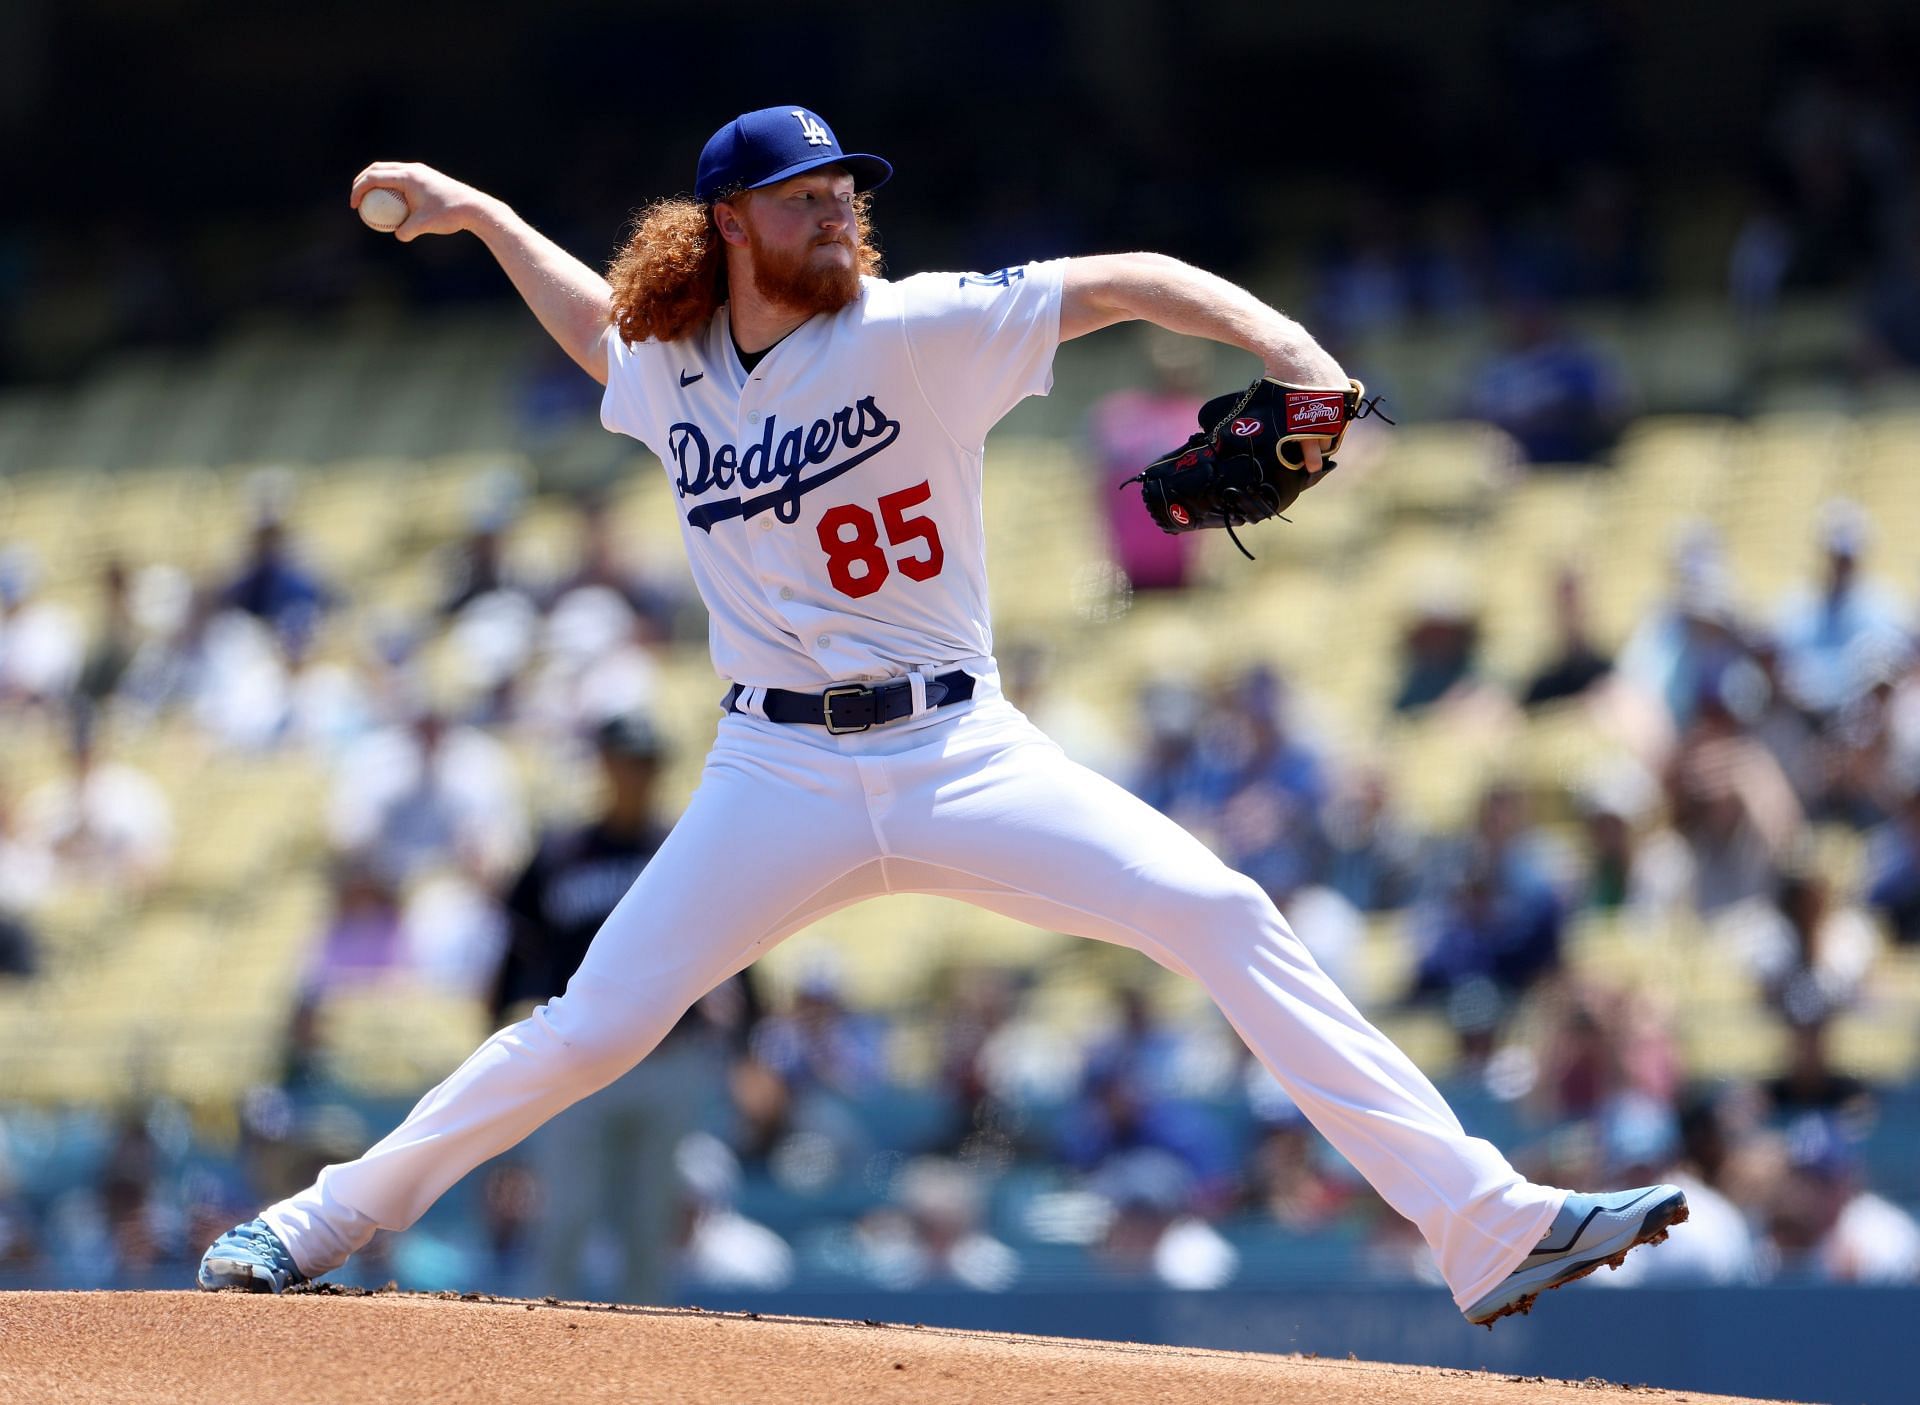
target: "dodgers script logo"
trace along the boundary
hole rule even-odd
[[[676,488],[680,498],[696,497],[715,489],[770,490],[703,503],[687,512],[688,523],[710,533],[715,523],[735,518],[749,519],[771,508],[782,523],[797,520],[800,497],[840,476],[892,445],[900,435],[901,424],[881,410],[871,395],[807,425],[780,430],[777,416],[767,415],[760,439],[741,450],[729,442],[713,448],[699,425],[684,420],[669,426],[668,449],[677,467]],[[801,469],[825,464],[841,451],[847,456],[805,478]]]

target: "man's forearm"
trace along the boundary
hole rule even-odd
[[[502,201],[485,195],[473,204],[466,226],[485,243],[543,327],[578,364],[602,384],[607,378],[607,365],[602,340],[611,322],[611,291],[605,279],[537,231]]]
[[[1068,264],[1063,293],[1062,340],[1122,321],[1144,320],[1177,333],[1198,336],[1243,348],[1260,358],[1268,375],[1297,384],[1343,385],[1347,378],[1337,362],[1302,326],[1225,279],[1161,254],[1135,253],[1076,258]]]

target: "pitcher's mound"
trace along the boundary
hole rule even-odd
[[[1613,1392],[1595,1382],[1573,1384],[1454,1370],[968,1332],[926,1327],[397,1293],[254,1296],[237,1293],[0,1293],[0,1401],[159,1405],[213,1399],[320,1405],[522,1401],[703,1402],[898,1401],[1023,1405],[1027,1402],[1142,1400],[1216,1405],[1354,1402],[1372,1405],[1599,1403]],[[1733,1398],[1634,1388],[1631,1403],[1729,1401]]]

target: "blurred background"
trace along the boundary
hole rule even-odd
[[[597,426],[597,388],[544,340],[477,241],[375,236],[345,206],[351,176],[372,159],[423,159],[501,196],[586,261],[604,262],[647,197],[686,189],[704,136],[741,109],[798,100],[898,166],[874,219],[896,273],[1144,246],[1232,275],[1305,320],[1398,420],[1364,422],[1300,519],[1225,540],[1160,537],[1117,481],[1188,433],[1199,401],[1255,369],[1224,349],[1117,330],[1061,349],[1054,395],[1019,408],[993,436],[986,503],[1000,657],[1012,697],[1079,759],[1125,783],[1265,884],[1323,964],[1527,1173],[1558,1185],[1685,1184],[1695,1217],[1670,1243],[1490,1336],[1464,1330],[1420,1245],[1291,1108],[1199,993],[1145,961],[934,899],[869,903],[794,939],[698,1008],[641,1070],[470,1177],[409,1234],[385,1237],[340,1276],[349,1282],[780,1310],[1412,1360],[1829,1399],[1911,1399],[1893,1335],[1920,1307],[1920,492],[1920,17],[1899,3],[1204,4],[1122,0],[932,7],[618,4],[261,7],[12,0],[0,20],[0,928],[0,1288],[183,1287],[210,1237],[378,1137],[489,1030],[555,992],[694,784],[720,694],[658,463]]]

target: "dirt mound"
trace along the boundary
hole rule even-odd
[[[132,1405],[216,1398],[273,1401],[275,1405],[570,1400],[641,1402],[927,1401],[1017,1405],[1032,1401],[1135,1399],[1215,1405],[1336,1402],[1524,1405],[1729,1401],[1730,1397],[1380,1364],[966,1332],[929,1327],[511,1300],[455,1295],[311,1293],[283,1296],[155,1292],[151,1293],[0,1293],[0,1402]]]

